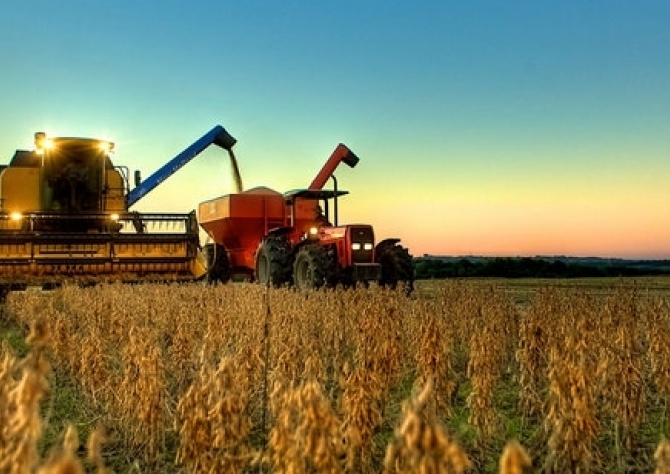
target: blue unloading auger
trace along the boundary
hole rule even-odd
[[[221,125],[217,125],[164,165],[128,193],[126,197],[128,209],[186,164],[212,144],[216,145],[227,150],[231,158],[238,192],[241,192],[241,180],[235,157],[232,148],[235,144],[238,141],[230,135]]]

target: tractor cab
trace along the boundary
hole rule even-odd
[[[287,209],[287,213],[289,218],[289,225],[301,232],[313,232],[312,228],[317,228],[334,226],[338,226],[338,197],[346,195],[350,193],[348,191],[338,190],[322,190],[296,189],[284,193],[283,196]]]

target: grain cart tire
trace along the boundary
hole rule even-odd
[[[332,276],[333,270],[327,249],[316,245],[306,245],[298,250],[295,259],[293,269],[293,275],[294,283],[297,289],[302,290],[317,289],[328,284]]]
[[[0,285],[0,304],[5,303],[6,299],[7,296],[11,289],[11,285]]]
[[[255,278],[258,283],[264,286],[280,287],[291,283],[291,274],[292,270],[290,254],[290,244],[285,238],[277,237],[267,237],[262,241],[256,254],[255,273]]]
[[[382,270],[382,274],[379,285],[395,289],[399,282],[403,284],[408,294],[412,292],[414,288],[414,266],[413,259],[406,248],[394,241],[382,241],[377,246],[375,250],[375,261],[381,265]]]
[[[218,283],[227,283],[231,277],[231,272],[229,259],[226,250],[222,245],[214,243],[209,243],[204,245],[204,254],[208,265],[207,282],[211,284]]]

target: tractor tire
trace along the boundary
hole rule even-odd
[[[335,271],[332,261],[326,248],[316,245],[306,245],[299,250],[296,255],[293,268],[293,278],[296,289],[305,290],[317,289],[326,286],[332,286],[333,278]]]
[[[403,284],[407,293],[410,294],[414,288],[414,278],[415,272],[413,259],[406,248],[396,243],[390,245],[387,243],[380,243],[375,250],[375,262],[380,264],[382,269],[382,275],[379,284],[384,287],[395,289],[399,282]]]
[[[204,246],[204,254],[208,265],[207,278],[207,283],[211,284],[220,283],[227,283],[231,277],[231,270],[228,255],[224,247],[221,245],[213,243],[209,243]]]
[[[277,237],[268,237],[263,240],[256,254],[255,273],[255,279],[260,285],[267,286],[280,287],[291,283],[291,276],[292,268],[290,243],[285,238]]]

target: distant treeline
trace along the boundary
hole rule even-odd
[[[495,277],[518,278],[564,278],[653,275],[670,274],[670,261],[661,260],[647,261],[615,259],[580,258],[548,259],[536,257],[496,257],[456,258],[423,257],[415,259],[416,279],[446,278],[453,277]]]

